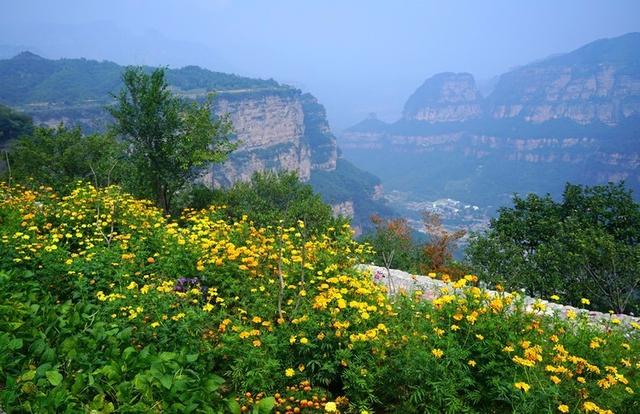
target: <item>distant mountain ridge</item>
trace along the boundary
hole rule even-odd
[[[368,174],[366,180],[358,178],[364,173],[343,160],[339,164],[336,140],[329,126],[324,108],[314,96],[270,79],[265,80],[212,71],[195,66],[188,66],[178,69],[167,69],[165,73],[168,82],[174,93],[186,99],[203,100],[212,92],[216,93],[213,111],[215,115],[228,114],[234,126],[234,138],[240,145],[225,164],[212,166],[204,178],[206,184],[228,186],[238,181],[247,181],[257,171],[294,171],[304,181],[315,183],[314,176],[320,173],[324,200],[333,204],[352,203],[348,213],[353,216],[356,227],[367,227],[369,213],[378,210],[387,214],[388,208],[373,198],[380,180]],[[118,92],[122,87],[121,74],[125,67],[112,62],[81,59],[66,59],[50,60],[29,52],[23,52],[12,58],[0,61],[0,103],[16,109],[32,117],[35,125],[43,124],[53,126],[62,122],[68,125],[77,125],[87,132],[103,130],[111,120],[103,108],[114,100],[111,94]],[[360,188],[339,188],[343,182],[359,183]],[[152,71],[153,67],[143,67],[147,71]],[[345,181],[345,174],[353,179]]]
[[[502,74],[488,96],[482,97],[471,73],[442,73],[429,78],[408,99],[401,119],[394,123],[366,120],[344,131],[340,137],[340,144],[346,157],[382,178],[385,186],[421,194],[432,198],[451,197],[470,202],[498,205],[508,203],[511,193],[536,192],[558,194],[566,181],[588,184],[625,180],[640,196],[640,33],[631,33],[615,38],[598,40],[568,53],[556,55],[521,66]]]
[[[483,98],[470,73],[439,73],[428,79],[406,101],[402,119],[432,122],[454,122],[480,118],[522,118],[527,121],[542,122],[553,119],[567,118],[583,124],[598,120],[613,126],[625,118],[640,115],[640,86],[637,81],[640,70],[640,33],[631,33],[614,39],[604,39],[593,42],[569,53],[557,55],[516,68],[502,75],[489,95]]]
[[[122,84],[120,76],[124,67],[113,62],[82,59],[63,59],[53,60],[44,58],[30,52],[25,51],[10,59],[0,60],[0,102],[13,106],[44,102],[48,103],[93,101],[106,102],[110,101],[110,93],[117,92]],[[196,66],[188,66],[178,69],[167,69],[166,74],[169,84],[182,91],[192,91],[196,90],[221,91],[239,89],[292,89],[273,80],[256,79],[207,70]],[[145,67],[150,72],[153,67]]]

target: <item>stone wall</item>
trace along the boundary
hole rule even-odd
[[[408,292],[421,291],[425,300],[432,300],[443,294],[442,289],[446,288],[449,293],[457,291],[452,284],[426,276],[410,274],[401,270],[391,269],[388,275],[386,268],[372,265],[360,265],[359,269],[370,274],[376,282],[389,286],[389,279],[394,294],[401,291]],[[616,319],[622,324],[640,323],[640,318],[631,315],[603,313],[583,309],[535,298],[524,296],[524,301],[527,311],[550,316],[556,315],[562,318],[566,318],[568,312],[572,311],[578,315],[586,317],[594,323],[603,324]],[[487,289],[486,293],[491,296],[500,295],[501,293]],[[544,308],[543,312],[538,308]]]

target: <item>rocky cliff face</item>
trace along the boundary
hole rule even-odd
[[[304,135],[309,127],[306,123],[305,113],[300,92],[296,90],[291,91],[229,92],[219,95],[215,109],[216,115],[228,114],[234,126],[234,140],[240,145],[227,162],[222,165],[213,167],[204,179],[206,183],[215,186],[227,186],[239,181],[248,181],[256,171],[295,171],[304,182],[310,178],[312,150]]]
[[[403,119],[431,122],[442,122],[463,121],[478,118],[482,115],[481,98],[472,75],[468,73],[441,73],[426,80],[414,93],[408,100],[403,111]]]
[[[433,179],[443,181],[443,191],[458,191],[458,197],[478,195],[479,188],[505,192],[552,191],[550,180],[562,184],[566,181],[590,184],[624,180],[637,194],[640,190],[640,33],[632,33],[618,38],[599,40],[569,53],[542,60],[510,71],[502,75],[490,95],[484,98],[480,95],[470,74],[443,73],[428,79],[407,101],[402,118],[391,125],[369,119],[345,131],[341,136],[340,144],[346,156],[361,161],[356,164],[377,174],[387,183],[394,183],[412,190],[434,187]],[[400,171],[424,176],[420,178],[399,177]],[[384,166],[390,163],[407,164],[393,169]],[[367,164],[366,157],[376,160]],[[447,192],[436,196],[447,197]]]
[[[600,122],[610,125],[616,125],[626,118],[640,115],[640,56],[637,51],[640,47],[640,33],[631,33],[617,38],[599,40],[569,53],[524,66],[502,75],[494,91],[487,99],[487,110],[494,118],[520,117],[528,121],[539,123],[554,119],[569,119],[581,124]]]
[[[283,91],[270,91],[230,93],[224,93],[219,96],[215,110],[216,114],[229,114],[234,126],[235,138],[240,146],[222,166],[214,166],[204,180],[212,185],[228,186],[238,181],[247,181],[257,171],[295,171],[302,181],[309,181],[312,171],[332,171],[336,169],[337,151],[336,140],[330,129],[324,107],[309,93],[302,94],[299,90],[291,89]]]
[[[640,115],[640,57],[636,51],[640,49],[640,33],[632,33],[621,37],[596,41],[570,53],[532,63],[503,74],[490,95],[484,98],[480,95],[472,75],[467,73],[440,73],[426,80],[407,101],[403,114],[405,120],[424,121],[432,123],[466,121],[482,117],[495,119],[510,118],[519,118],[529,122],[540,123],[556,119],[568,119],[581,124],[599,122],[609,125],[616,125],[626,118]]]

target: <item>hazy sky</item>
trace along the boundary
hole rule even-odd
[[[640,0],[574,0],[416,1],[206,0],[0,0],[0,53],[5,57],[20,49],[28,48],[47,57],[82,57],[112,60],[123,64],[182,65],[195,64],[212,69],[277,80],[294,85],[317,96],[326,107],[333,127],[338,130],[358,121],[372,111],[385,120],[396,120],[408,96],[428,77],[442,71],[470,72],[480,81],[487,80],[508,69],[552,54],[569,51],[594,40],[640,30]]]

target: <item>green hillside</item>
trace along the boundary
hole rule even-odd
[[[10,59],[0,61],[0,102],[10,106],[37,102],[48,103],[72,103],[90,101],[106,102],[110,100],[110,94],[118,91],[122,87],[121,76],[124,67],[112,62],[81,59],[64,59],[54,60],[46,59],[29,52],[24,52]],[[243,77],[232,74],[211,71],[195,66],[188,66],[180,69],[167,69],[167,78],[171,86],[184,91],[192,90],[217,91],[244,89],[287,88],[273,80],[265,80]],[[145,70],[152,71],[152,67],[145,67]]]

